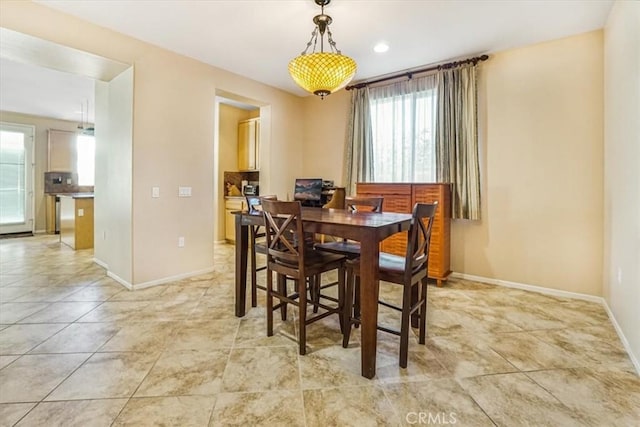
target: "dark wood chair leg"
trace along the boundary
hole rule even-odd
[[[267,322],[267,336],[273,336],[273,299],[272,295],[273,289],[273,278],[270,270],[267,276],[267,281],[266,300]]]
[[[418,303],[419,293],[419,287],[417,284],[411,286],[411,305],[414,306]],[[416,328],[420,327],[419,326],[419,315],[418,311],[415,311],[411,316],[411,327]]]
[[[277,276],[277,280],[278,294],[287,296],[286,283],[286,276],[279,274]],[[281,319],[286,322],[287,319],[287,304],[282,300],[280,309],[281,315]]]
[[[306,285],[306,281],[303,277],[303,279],[295,281],[298,287],[299,301],[298,299],[299,306],[298,304],[299,326],[299,355],[306,355],[306,318],[307,302]]]
[[[344,324],[343,339],[343,348],[348,348],[350,338],[351,328],[351,319],[353,314],[354,298],[354,282],[355,278],[352,273],[351,269],[348,268],[346,272],[346,279],[345,294],[343,310],[343,320]]]
[[[310,286],[310,293],[313,303],[313,313],[317,313],[319,307],[318,305],[320,301],[321,287],[321,275],[319,274],[309,278]]]
[[[427,291],[428,277],[423,277],[421,285],[422,285],[421,294],[421,301],[419,310],[420,316],[419,339],[419,344],[425,344],[426,338],[426,328],[427,306]]]
[[[361,308],[360,299],[360,278],[358,275],[355,280],[354,298],[353,309],[353,317],[357,319],[360,319],[360,306]],[[359,326],[359,322],[355,322],[355,327],[358,328]]]
[[[338,299],[339,303],[338,307],[340,311],[339,312],[339,318],[341,333],[343,334],[343,338],[347,330],[347,319],[345,316],[345,312],[344,308],[346,304],[345,303],[345,275],[346,269],[342,266],[338,271]]]
[[[255,232],[252,225],[250,226],[249,235],[249,239],[251,246],[250,250],[251,276],[251,303],[252,307],[257,307],[257,284],[256,261],[256,254],[254,245],[255,243]]]
[[[400,340],[400,348],[399,363],[400,367],[405,368],[407,367],[408,357],[408,349],[409,339],[410,323],[412,295],[414,286],[406,286],[405,284],[403,291],[403,299],[401,319]]]

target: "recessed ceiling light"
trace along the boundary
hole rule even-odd
[[[375,48],[373,48],[376,53],[383,53],[389,50],[389,45],[384,42],[380,42],[373,47]]]

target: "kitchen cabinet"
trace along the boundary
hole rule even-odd
[[[450,267],[450,235],[451,205],[450,184],[438,183],[414,183],[410,184],[400,183],[357,183],[357,195],[378,195],[383,197],[383,211],[388,212],[411,213],[415,203],[428,203],[439,202],[433,224],[429,252],[428,276],[436,280],[439,287],[446,280],[451,272]],[[404,256],[407,242],[407,232],[402,232],[394,235],[384,240],[381,245],[382,251]]]
[[[89,249],[94,247],[94,199],[93,194],[73,194],[71,195],[59,195],[60,201],[60,236],[61,242],[66,244],[73,249]]]
[[[240,197],[227,197],[225,200],[225,239],[231,242],[235,242],[235,216],[232,212],[246,209],[246,202],[244,198]]]
[[[76,147],[77,133],[75,132],[55,130],[50,129],[48,132],[48,171],[67,172],[77,172],[77,151]]]
[[[258,118],[251,119],[240,121],[238,125],[238,168],[240,171],[259,170],[260,125],[260,119]]]

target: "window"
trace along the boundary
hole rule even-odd
[[[85,186],[93,186],[95,179],[94,175],[95,173],[95,138],[94,136],[79,134],[76,141],[77,164],[76,165],[78,176],[78,185]]]
[[[428,76],[420,79],[370,89],[369,97],[372,131],[373,161],[373,182],[436,182],[435,158],[435,143],[436,104],[437,98],[434,76]]]

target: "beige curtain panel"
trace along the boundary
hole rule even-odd
[[[344,172],[346,192],[347,196],[356,194],[356,182],[370,182],[373,176],[374,168],[372,156],[372,133],[369,102],[369,91],[367,87],[353,90],[351,98],[351,105],[347,130],[344,160]]]
[[[437,178],[439,182],[449,182],[453,184],[452,199],[452,218],[479,220],[481,208],[479,166],[477,132],[477,109],[476,68],[472,65],[450,70],[445,70],[438,73],[438,106],[435,144],[436,150],[436,162]]]

